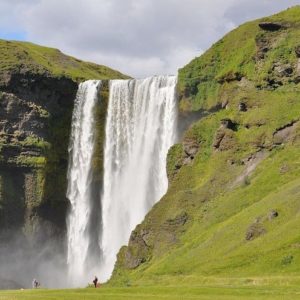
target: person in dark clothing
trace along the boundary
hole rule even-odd
[[[95,275],[95,277],[93,281],[95,288],[97,288],[98,279]]]

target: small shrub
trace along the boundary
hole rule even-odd
[[[293,260],[294,257],[291,255],[290,255],[283,257],[283,259],[281,260],[281,264],[285,266],[291,264]]]

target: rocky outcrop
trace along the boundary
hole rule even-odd
[[[260,37],[256,38],[256,59],[257,61],[261,60],[265,58],[266,54],[271,48],[272,46],[270,41],[267,37],[263,36],[258,36]]]
[[[254,223],[250,225],[246,232],[245,239],[248,241],[255,240],[253,239],[257,238],[262,235],[266,233],[266,230],[263,225],[260,221],[260,219],[257,219]]]
[[[274,64],[273,69],[278,76],[283,77],[291,77],[293,73],[293,68],[291,64],[282,64],[277,62],[277,63]]]
[[[194,139],[185,138],[183,142],[184,155],[183,156],[183,163],[184,165],[189,164],[194,160],[196,154],[198,153],[199,149],[199,143]]]
[[[236,129],[237,124],[235,122],[228,118],[224,118],[226,119],[222,119],[221,122],[220,129],[229,129],[235,131]]]
[[[249,226],[246,232],[245,238],[248,242],[249,241],[253,240],[266,233],[267,231],[265,227],[266,222],[268,222],[272,221],[276,218],[278,218],[279,214],[277,210],[273,209],[271,209],[268,213],[268,214],[263,216],[257,217],[253,223]]]
[[[237,125],[237,124],[227,117],[226,119],[222,119],[221,122],[220,126],[216,133],[214,138],[213,145],[212,145],[214,150],[223,151],[225,151],[231,149],[234,143],[234,140],[233,131],[236,131]]]
[[[140,231],[138,227],[137,229],[133,231],[130,237],[129,244],[130,245],[130,249],[125,249],[124,258],[124,264],[126,268],[130,269],[134,269],[141,265],[142,263],[146,262],[149,257],[150,250],[151,244],[152,246],[151,237],[151,232],[145,229],[141,230]]]
[[[173,218],[168,219],[163,223],[161,224],[159,233],[155,232],[150,228],[142,228],[139,224],[137,227],[131,234],[129,242],[128,247],[123,247],[119,253],[117,263],[120,265],[117,267],[124,267],[127,269],[135,269],[147,261],[151,260],[153,254],[157,255],[161,255],[161,249],[162,245],[166,243],[170,247],[178,242],[176,235],[177,231],[183,228],[190,218],[186,212],[182,212],[177,215]]]
[[[167,219],[166,223],[169,225],[178,226],[182,226],[187,222],[188,218],[188,214],[186,212],[182,212],[182,213],[176,216],[175,218],[171,219]]]
[[[298,122],[294,121],[289,123],[284,126],[279,128],[274,132],[273,137],[273,143],[276,145],[280,145],[284,143],[288,142],[292,140],[297,128],[298,128]]]
[[[218,130],[215,136],[213,143],[213,149],[216,150],[221,151],[225,151],[230,149],[232,145],[233,137],[232,133],[228,130],[226,130],[220,129],[222,130]]]
[[[269,31],[277,31],[285,27],[282,24],[274,22],[261,22],[260,24],[259,22],[259,27],[264,30]]]
[[[217,79],[218,83],[222,84],[226,82],[228,83],[234,81],[240,81],[243,77],[243,75],[241,73],[237,72],[230,72],[224,75]]]

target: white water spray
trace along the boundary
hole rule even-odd
[[[89,224],[91,212],[91,195],[92,173],[91,165],[94,148],[95,139],[94,116],[94,108],[97,102],[98,96],[98,91],[101,85],[101,81],[96,81],[90,80],[80,84],[75,101],[73,113],[71,135],[69,147],[69,165],[67,178],[68,182],[67,198],[70,200],[71,208],[68,219],[68,256],[67,260],[69,275],[70,286],[79,286],[86,285],[87,281],[88,255],[89,244],[90,244]]]
[[[101,236],[102,262],[100,272],[101,281],[109,278],[113,269],[117,254],[121,246],[127,244],[131,232],[143,219],[152,206],[164,195],[167,190],[166,159],[168,150],[175,141],[176,137],[176,129],[177,109],[175,93],[177,79],[173,76],[159,76],[140,80],[114,80],[110,82],[110,95],[106,127],[106,138],[104,156],[104,193],[102,199],[102,222],[103,226]]]

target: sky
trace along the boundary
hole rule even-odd
[[[295,5],[300,5],[300,0],[153,0],[0,0],[0,38],[5,39],[28,41],[47,46],[58,48],[65,53],[81,59],[90,61],[109,66],[131,76],[138,78],[161,74],[176,74],[178,68],[182,67],[195,57],[200,55],[222,36],[239,25],[247,21],[269,15]]]

